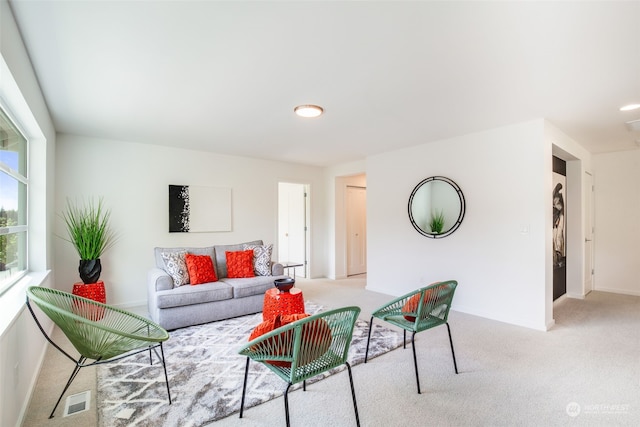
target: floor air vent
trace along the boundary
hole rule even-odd
[[[86,411],[90,408],[91,394],[90,390],[76,394],[67,397],[63,416],[65,417]]]

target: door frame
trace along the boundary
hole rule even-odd
[[[279,240],[281,224],[280,226],[280,214],[279,212],[280,206],[279,200],[280,196],[280,184],[290,184],[302,186],[305,194],[304,201],[305,204],[304,209],[304,222],[305,226],[304,235],[304,258],[302,267],[295,267],[298,268],[302,268],[304,272],[300,275],[306,278],[310,278],[311,264],[310,260],[311,237],[311,221],[310,217],[311,207],[310,201],[311,197],[311,185],[308,183],[285,180],[279,180],[276,187],[277,189],[277,197],[278,201],[277,206],[278,212],[276,216],[278,242]],[[278,260],[281,261],[294,261],[292,260]],[[280,249],[278,246],[278,252]]]
[[[345,198],[346,202],[345,204],[346,226],[346,259],[347,257],[346,271],[347,277],[355,275],[366,274],[367,265],[366,260],[366,194],[367,186],[350,185],[350,184],[346,186],[345,193]],[[350,216],[350,212],[349,205],[350,207],[349,199],[350,189],[355,189],[359,190],[364,191],[365,203],[364,210],[365,220],[364,239],[365,243],[363,249],[365,257],[364,266],[364,271],[360,272],[354,273],[350,271],[350,261],[351,246],[350,242],[352,241],[349,234],[350,230],[349,224],[351,220]]]
[[[595,197],[594,188],[593,175],[586,170],[584,175],[585,181],[584,189],[585,195],[585,247],[584,251],[585,267],[585,273],[583,288],[583,292],[585,296],[595,289],[595,276],[594,272],[595,258],[595,237],[594,218],[595,212],[594,195]],[[591,269],[590,273],[588,269],[589,264]],[[586,277],[590,274],[590,278]]]
[[[334,213],[334,249],[335,247],[333,270],[328,271],[328,277],[335,279],[343,279],[347,278],[347,240],[346,217],[346,192],[347,186],[354,186],[367,187],[366,182],[366,172],[356,173],[356,174],[340,176],[335,176]]]
[[[589,172],[582,160],[567,156],[553,154],[566,161],[567,192],[566,209],[567,233],[567,284],[566,297],[582,299],[586,296],[584,287],[585,255],[585,224],[585,209],[593,209],[585,204],[586,177],[584,172]]]

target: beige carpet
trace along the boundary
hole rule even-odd
[[[262,313],[248,315],[171,331],[169,340],[164,343],[164,351],[171,390],[172,404],[167,404],[166,384],[161,364],[149,365],[149,353],[143,353],[98,367],[98,419],[101,427],[127,427],[132,425],[154,427],[204,426],[240,411],[240,401],[247,357],[238,355],[238,349],[245,344],[252,331],[263,320]],[[285,382],[262,364],[252,363],[249,370],[245,400],[245,410],[282,395]],[[396,330],[374,323],[369,348],[369,356],[371,360],[402,345],[402,334]],[[352,367],[364,362],[369,327],[367,322],[357,318],[350,346],[348,360]],[[333,374],[337,375],[347,367],[343,366],[307,380],[307,387]],[[328,309],[307,299],[305,303],[305,313],[312,314]],[[297,390],[301,384],[297,384],[291,390]]]
[[[453,370],[446,329],[442,327],[418,335],[417,340],[422,395],[416,393],[411,350],[395,350],[352,368],[362,426],[639,426],[640,422],[640,298],[592,291],[585,300],[566,299],[554,308],[555,326],[550,332],[540,332],[451,311],[450,321],[460,374],[456,375]],[[291,421],[293,426],[355,426],[347,375],[332,376],[290,396]],[[52,369],[53,366],[71,365],[49,353],[23,426],[97,425],[94,401],[91,411],[65,418],[46,419],[68,373],[68,369]],[[359,305],[363,309],[362,318],[368,320],[370,311],[388,300],[389,296],[364,290],[365,278],[352,278],[338,281],[298,279],[297,285],[304,291],[305,297],[325,306]],[[211,426],[263,426],[284,425],[283,398],[279,398],[246,410],[242,420],[235,415],[214,422]],[[95,396],[95,370],[88,369],[68,394],[92,388]]]

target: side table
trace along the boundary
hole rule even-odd
[[[294,287],[287,292],[281,292],[276,288],[269,289],[265,292],[263,308],[263,320],[270,319],[280,314],[301,314],[305,312],[304,302],[302,290]]]
[[[304,264],[299,262],[283,261],[284,262],[280,262],[280,263],[287,272],[287,275],[289,275],[289,269],[293,268],[293,279],[295,279],[296,273],[294,272],[296,272],[295,268],[304,266]]]
[[[106,304],[106,294],[104,281],[100,280],[95,283],[87,284],[82,283],[84,282],[78,282],[73,285],[72,294],[75,295],[93,300],[101,303]]]

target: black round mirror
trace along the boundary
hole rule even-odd
[[[435,176],[424,179],[415,187],[410,196],[408,206],[408,212],[411,223],[416,230],[423,235],[430,238],[440,238],[450,235],[461,225],[465,212],[465,200],[461,189],[455,182],[448,178],[440,176]]]

